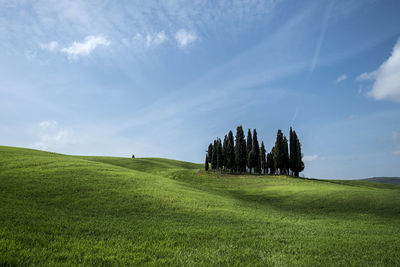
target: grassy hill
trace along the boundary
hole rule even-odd
[[[69,156],[21,148],[0,147],[0,265],[223,265],[227,266],[304,265],[363,265],[400,265],[400,187],[379,183],[356,181],[312,180],[270,176],[229,175],[202,171],[202,165],[165,159],[147,158],[142,159]]]

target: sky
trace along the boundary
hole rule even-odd
[[[288,135],[292,126],[301,141],[306,177],[348,179],[382,176],[400,176],[400,2],[396,0],[329,0],[317,1],[271,0],[222,0],[218,1],[180,0],[153,1],[59,0],[0,0],[0,145],[25,147],[73,155],[102,155],[128,157],[163,157],[202,163],[208,144],[217,137],[223,138],[231,129],[235,134],[237,125],[243,125],[244,130],[257,128],[259,142],[264,141],[267,151],[272,149],[278,128]]]

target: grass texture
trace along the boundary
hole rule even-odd
[[[166,159],[150,158],[130,158],[70,156],[22,148],[0,147],[0,265],[8,266],[19,265],[61,266],[80,265],[88,266],[115,265],[152,265],[222,266],[400,266],[400,186],[358,181],[312,180],[280,176],[230,175],[217,172],[205,172],[202,165]]]

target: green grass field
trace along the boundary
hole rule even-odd
[[[141,159],[69,156],[20,148],[0,147],[0,265],[186,265],[247,266],[283,265],[332,266],[400,266],[400,186],[358,181],[311,180],[286,177],[231,175],[203,171],[203,165],[164,159],[148,158]]]

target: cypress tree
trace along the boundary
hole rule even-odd
[[[217,169],[221,169],[222,171],[223,165],[223,161],[222,148],[221,139],[218,138],[217,141]]]
[[[260,150],[257,136],[257,132],[255,128],[253,131],[253,139],[252,150],[254,150],[253,157],[254,157],[252,161],[253,161],[253,165],[254,171],[255,172],[261,173],[260,158]]]
[[[277,133],[277,135],[274,148],[273,147],[273,152],[274,166],[277,171],[279,169],[280,174],[284,173],[283,172],[285,163],[284,162],[284,147],[283,134],[281,130],[279,129]]]
[[[282,154],[283,166],[284,174],[288,174],[289,166],[289,158],[288,145],[288,141],[286,137],[284,135],[283,137],[283,156]]]
[[[214,140],[214,143],[212,153],[211,163],[211,167],[214,171],[217,167],[217,146],[218,148],[217,140]]]
[[[248,167],[251,175],[252,171],[252,168],[254,168],[256,164],[255,160],[256,158],[255,150],[253,148],[248,155]]]
[[[212,158],[213,146],[211,142],[208,147],[208,153],[207,151],[208,161],[211,162]]]
[[[250,169],[250,173],[251,173],[251,169],[249,160],[248,159],[250,158],[249,155],[252,149],[252,146],[253,144],[251,131],[252,130],[248,129],[247,139],[246,146],[246,153],[247,165]]]
[[[226,169],[227,163],[227,153],[228,139],[227,135],[225,135],[222,148],[222,152],[223,164],[223,168]]]
[[[226,154],[227,162],[227,168],[231,170],[232,173],[236,168],[235,159],[235,153],[234,140],[232,131],[229,131],[228,136],[227,150]]]
[[[263,173],[266,174],[267,172],[267,165],[266,154],[266,150],[263,142],[262,140],[260,151],[260,166],[261,168]]]
[[[304,170],[304,163],[302,160],[301,145],[299,140],[295,131],[293,131],[292,134],[292,138],[291,143],[292,141],[294,145],[290,144],[291,149],[290,162],[291,166],[290,167],[295,177],[298,177],[300,172]],[[293,150],[293,157],[292,154],[292,148]]]
[[[297,159],[296,152],[296,146],[293,135],[292,127],[290,127],[290,134],[289,139],[290,143],[289,148],[290,152],[289,161],[289,166],[290,170],[294,173],[296,171],[294,171],[296,164],[296,157]]]
[[[209,167],[208,157],[206,154],[205,161],[205,171],[208,171]]]
[[[237,129],[235,147],[235,160],[238,172],[245,172],[246,170],[246,165],[247,159],[246,154],[246,143],[242,126],[238,126]]]
[[[275,175],[275,168],[276,170],[275,166],[273,154],[274,154],[274,148],[273,148],[270,153],[267,154],[267,174],[268,172],[268,168],[269,170],[269,174],[273,175],[274,173]]]

